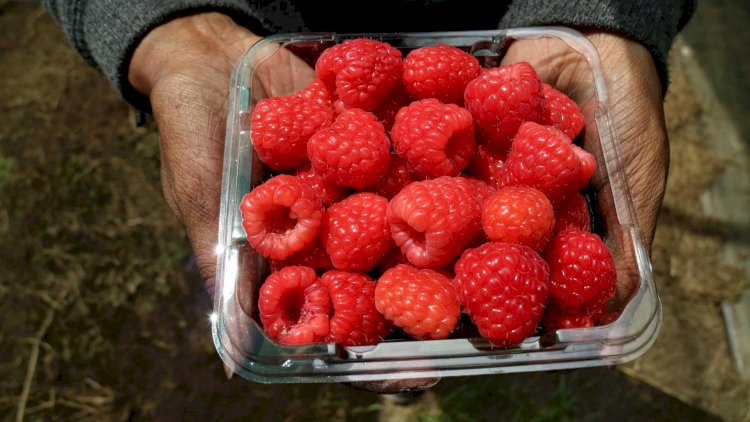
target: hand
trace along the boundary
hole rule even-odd
[[[662,87],[654,64],[649,51],[638,43],[616,35],[605,33],[591,33],[586,36],[598,50],[608,91],[615,133],[618,135],[621,157],[631,190],[637,220],[643,232],[644,239],[650,251],[665,188],[669,158],[668,141],[663,111]],[[516,41],[512,44],[503,60],[503,64],[526,61],[534,66],[542,80],[571,96],[582,107],[587,123],[592,122],[596,107],[591,73],[583,56],[572,50],[559,40],[546,39]],[[593,185],[599,196],[599,209],[608,228],[608,235],[618,237],[617,242],[627,241],[628,236],[618,231],[619,227],[611,205],[606,205],[601,180],[594,180]],[[618,290],[621,299],[629,297],[635,285],[619,285]],[[595,150],[595,146],[583,144],[587,150]]]
[[[234,64],[249,48],[261,38],[234,23],[229,17],[216,13],[204,13],[172,20],[152,30],[137,47],[130,64],[128,77],[131,84],[137,91],[149,98],[160,135],[162,189],[169,205],[186,228],[203,279],[209,292],[213,296],[216,266],[215,248],[218,241],[218,225],[224,141],[230,79]],[[314,71],[299,58],[281,49],[272,59],[257,70],[259,86],[254,86],[254,100],[259,91],[265,96],[284,95],[305,87],[314,77]],[[381,382],[351,383],[354,388],[383,393],[423,389],[435,384],[437,379],[413,379]]]

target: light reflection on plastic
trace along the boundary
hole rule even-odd
[[[214,312],[213,312],[209,315],[209,319],[212,324],[215,324],[218,318],[217,314]]]
[[[218,243],[215,247],[215,253],[218,257],[219,256],[223,253],[224,250],[223,245],[219,244]]]

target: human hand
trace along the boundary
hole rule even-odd
[[[255,43],[261,38],[234,23],[233,19],[218,13],[204,13],[172,20],[152,30],[137,47],[130,64],[128,77],[131,84],[136,90],[150,99],[160,138],[162,188],[168,204],[185,227],[207,290],[213,296],[215,280],[221,181],[226,120],[231,72],[236,61]],[[256,69],[258,86],[253,86],[254,96],[268,97],[287,94],[303,88],[314,78],[314,70],[303,61],[286,50],[281,50],[268,61]],[[436,383],[437,379],[419,379],[350,383],[352,387],[374,392],[385,393],[424,389]]]
[[[618,135],[620,156],[631,190],[637,221],[641,228],[646,245],[650,250],[665,188],[669,158],[668,141],[663,111],[662,87],[653,60],[647,49],[638,43],[616,35],[605,33],[591,33],[586,36],[597,49],[607,87],[614,132]],[[566,93],[580,105],[588,126],[597,110],[592,76],[585,58],[571,49],[560,40],[546,38],[533,40],[520,40],[513,43],[503,59],[503,64],[526,61],[532,64],[543,81]],[[595,177],[592,183],[609,236],[615,236],[615,243],[626,242],[629,236],[621,232],[611,202],[603,188],[605,180]],[[618,293],[621,299],[627,299],[637,286],[621,284],[628,278],[619,278]],[[584,148],[590,151],[597,150],[596,146],[584,144]]]

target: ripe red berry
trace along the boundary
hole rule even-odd
[[[395,154],[391,154],[390,166],[387,174],[383,179],[369,186],[367,190],[390,200],[394,196],[410,183],[418,180],[416,175],[411,171],[402,158]]]
[[[372,193],[362,192],[353,195],[333,205],[327,209],[324,217],[320,236],[335,268],[348,271],[366,272],[375,267],[392,245],[389,223],[385,213],[388,207],[388,200]]]
[[[386,131],[390,131],[392,127],[398,112],[404,107],[409,105],[412,101],[412,100],[401,84],[398,84],[392,91],[388,98],[374,111],[374,113],[383,125]]]
[[[477,135],[480,142],[485,143],[500,151],[508,149],[515,134],[522,123],[526,121],[538,122],[542,119],[543,107],[543,86],[532,66],[524,62],[488,69],[467,85],[464,95],[466,108],[471,112],[477,125]]]
[[[497,185],[497,174],[507,158],[507,151],[499,151],[485,144],[479,144],[466,171],[468,174],[493,185]]]
[[[435,268],[446,264],[461,253],[466,245],[480,232],[481,213],[472,184],[460,177],[454,178],[444,176],[439,178],[411,183],[391,200],[388,209],[388,214],[393,239],[407,257],[410,263],[421,268]]]
[[[544,256],[550,267],[550,293],[549,302],[565,313],[572,314],[584,312],[598,319],[604,313],[607,301],[615,295],[617,275],[612,255],[604,242],[595,234],[583,231],[571,230],[557,234],[546,248]]]
[[[313,134],[322,128],[329,126],[333,120],[333,112],[331,108],[317,102],[293,96],[275,97],[261,100],[255,107],[252,115],[251,126],[251,140],[260,160],[272,169],[277,170],[289,169],[300,165],[307,160],[307,142]]]
[[[554,331],[558,329],[593,327],[595,323],[591,316],[584,313],[582,314],[568,314],[564,313],[555,307],[548,307],[545,312],[543,324],[546,331]]]
[[[544,112],[541,121],[542,125],[552,126],[562,131],[566,136],[572,140],[576,138],[584,126],[584,118],[578,105],[565,94],[557,90],[544,82]]]
[[[296,177],[287,175],[279,175],[265,182],[244,196],[240,206],[248,243],[260,254],[271,259],[282,260],[310,246],[317,237],[324,210],[322,205],[309,185]]]
[[[520,186],[501,188],[486,200],[482,213],[482,227],[489,240],[524,245],[538,251],[543,249],[550,240],[555,221],[554,212],[552,205],[545,195],[537,189]]]
[[[359,109],[348,109],[339,115],[330,127],[319,131],[311,137],[307,145],[308,156],[314,170],[326,180],[340,186],[362,189],[380,180],[388,171],[390,160],[390,142],[382,125],[373,114]]]
[[[436,98],[442,102],[463,105],[465,88],[470,81],[479,76],[480,67],[477,59],[466,52],[455,47],[443,44],[433,46],[421,47],[409,53],[403,61],[403,81],[406,89],[413,98],[417,99]]]
[[[544,260],[534,251],[526,246],[495,242],[491,242],[474,249],[466,250],[456,264],[454,284],[457,288],[461,304],[479,330],[481,335],[497,346],[503,347],[519,343],[534,333],[544,314],[544,304],[547,298],[549,270]]]
[[[289,266],[303,266],[315,269],[321,269],[326,270],[334,268],[330,258],[320,240],[316,239],[311,246],[297,252],[283,260],[277,260],[271,259],[270,263],[272,271],[277,271]]]
[[[321,341],[329,332],[330,297],[327,290],[321,282],[313,269],[299,266],[291,266],[271,274],[266,280],[260,289],[258,305],[260,318],[265,332],[270,338],[282,344],[291,345],[312,343]]]
[[[308,183],[314,191],[316,195],[321,201],[324,206],[329,206],[332,204],[340,201],[347,197],[349,192],[346,188],[342,188],[331,182],[325,180],[312,169],[311,165],[307,164],[299,168],[294,174],[298,178]]]
[[[375,303],[379,312],[407,333],[418,339],[442,339],[448,337],[455,327],[460,315],[460,309],[456,292],[449,278],[435,271],[415,268],[409,265],[401,264],[386,271],[378,280],[375,291]]]
[[[392,324],[375,308],[375,281],[368,276],[362,274],[333,270],[327,272],[321,276],[321,281],[327,289],[331,299],[333,310],[330,320],[330,330],[328,334],[323,340],[349,346],[366,345],[374,345],[391,332]]]
[[[332,107],[332,95],[321,79],[313,79],[307,87],[294,94],[309,101],[313,101],[328,107]]]
[[[405,160],[410,169],[423,178],[430,178],[442,176],[457,176],[468,164],[475,150],[475,132],[471,114],[465,109],[452,104],[444,104],[433,98],[414,102],[398,112],[391,133],[395,152]]]
[[[585,198],[582,194],[575,192],[565,197],[559,205],[555,207],[555,224],[553,232],[558,233],[568,230],[576,230],[591,231],[591,218],[588,204]]]
[[[400,51],[389,44],[369,39],[360,38],[346,41],[325,50],[318,59],[315,69],[317,75],[326,85],[331,92],[335,91],[342,102],[348,107],[354,107],[369,111],[375,110],[390,95],[391,91],[401,80],[402,64],[402,55]]]
[[[532,122],[526,122],[520,128],[515,137],[506,161],[498,173],[498,188],[519,185],[531,186],[541,191],[555,204],[567,195],[571,193],[580,191],[589,181],[596,167],[595,160],[593,156],[572,143],[564,134],[557,129],[540,125]]]

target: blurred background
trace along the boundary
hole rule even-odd
[[[665,104],[672,153],[670,179],[653,250],[653,271],[665,311],[659,340],[643,358],[619,367],[562,372],[445,379],[429,392],[401,401],[337,385],[262,386],[237,377],[228,381],[210,338],[210,304],[195,275],[187,239],[160,194],[158,138],[153,124],[136,128],[131,110],[112,91],[103,77],[87,66],[67,44],[61,30],[36,1],[0,1],[0,420],[395,420],[399,421],[524,420],[750,420],[750,367],[748,329],[750,318],[750,121],[745,115],[750,107],[750,3],[737,0],[700,1],[698,11],[674,45],[671,57],[671,83]]]

